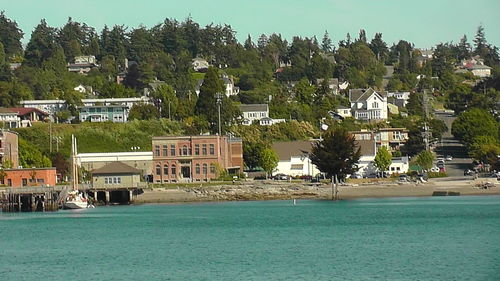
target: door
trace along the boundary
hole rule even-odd
[[[190,167],[188,166],[184,166],[182,167],[181,168],[181,173],[183,178],[190,178]]]

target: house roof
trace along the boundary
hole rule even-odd
[[[35,112],[41,115],[48,116],[49,114],[41,110],[36,108],[22,107],[18,107],[14,108],[7,108],[10,110],[14,112],[17,112],[18,116],[21,116],[26,115],[30,113]]]
[[[377,92],[371,88],[369,88],[365,90],[363,89],[353,89],[349,91],[349,98],[350,102],[366,101],[370,96],[374,93],[382,97],[386,96],[385,95],[385,93],[381,92]]]
[[[12,110],[13,109],[7,108],[0,108],[0,114],[13,114],[17,115],[17,112]]]
[[[98,169],[93,170],[92,173],[93,175],[106,174],[142,174],[141,170],[137,169],[118,161],[116,161],[108,164]]]
[[[240,106],[240,110],[243,112],[263,112],[263,111],[267,112],[268,110],[268,104],[241,104]]]
[[[362,156],[369,156],[376,155],[376,148],[375,141],[373,140],[357,140],[356,143],[356,147],[360,147],[360,152]]]
[[[351,108],[341,105],[340,105],[336,108],[339,109],[349,109]]]
[[[312,143],[314,142],[308,141],[294,141],[290,142],[275,142],[272,147],[278,156],[280,160],[289,160],[293,156],[301,156],[305,154],[309,154],[312,149]]]

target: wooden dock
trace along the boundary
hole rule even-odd
[[[61,188],[59,187],[25,187],[23,188],[9,188],[1,193],[2,209],[3,212],[23,212],[46,211],[56,211],[60,208],[57,202]]]
[[[59,185],[48,187],[31,187],[9,188],[0,191],[0,204],[3,212],[31,212],[56,211],[60,209],[65,201],[67,192],[72,187],[65,185]],[[107,188],[96,188],[89,185],[80,184],[77,189],[84,193],[84,197],[91,199],[94,205],[97,204],[103,205],[112,204],[130,204],[138,194],[142,193],[142,189],[147,187],[147,183],[141,183],[133,187]]]

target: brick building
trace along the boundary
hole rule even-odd
[[[2,184],[11,187],[38,186],[46,185],[53,186],[56,184],[56,167],[53,168],[37,168],[15,169],[4,169],[5,174],[3,179],[4,180],[0,179],[0,184]]]
[[[0,163],[2,167],[6,160],[11,162],[13,168],[17,168],[19,165],[18,158],[19,160],[18,151],[18,137],[17,133],[12,132],[8,131],[0,130]]]
[[[209,180],[217,178],[221,169],[226,170],[232,174],[237,174],[243,171],[243,151],[241,139],[227,136],[202,135],[198,136],[173,136],[155,137],[152,139],[153,161],[153,183],[178,182],[185,182]]]

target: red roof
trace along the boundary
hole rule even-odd
[[[18,113],[19,116],[23,116],[33,112],[39,113],[37,114],[48,116],[49,114],[43,111],[36,108],[31,108],[20,107],[16,108],[7,108],[13,111]]]

